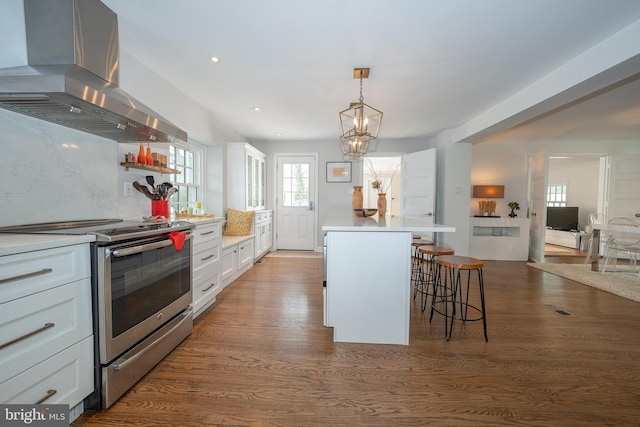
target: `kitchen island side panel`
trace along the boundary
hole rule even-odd
[[[408,345],[409,337],[410,287],[410,252],[412,233],[408,231],[398,232],[327,232],[327,292],[329,317],[334,328],[334,342],[349,342]]]

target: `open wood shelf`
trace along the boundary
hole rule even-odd
[[[121,162],[120,165],[124,167],[127,172],[131,168],[145,170],[149,171],[158,172],[162,174],[180,174],[181,172],[177,170],[164,167],[145,165],[137,163],[129,162]]]

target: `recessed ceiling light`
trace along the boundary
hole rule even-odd
[[[279,132],[276,132],[275,134],[276,136],[280,136],[283,135]]]
[[[215,63],[219,62],[219,58],[214,56],[213,56],[209,58],[211,59],[210,60]]]
[[[256,106],[254,106],[253,109],[255,112],[259,112],[260,111],[260,107]]]

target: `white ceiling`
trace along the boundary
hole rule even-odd
[[[461,125],[640,18],[640,0],[334,0],[308,1],[294,0],[102,0],[119,15],[120,46],[249,140],[337,140],[339,132],[338,113],[359,97],[359,81],[353,79],[353,67],[371,67],[371,77],[364,81],[364,102],[385,112],[380,138],[424,138]],[[636,81],[513,131],[510,136],[521,138],[640,138],[640,81]],[[210,61],[211,55],[221,58],[217,64]]]

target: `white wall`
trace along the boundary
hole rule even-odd
[[[363,166],[362,159],[350,160],[345,161],[352,161],[352,183],[326,183],[326,163],[344,161],[337,138],[335,140],[306,142],[285,141],[279,142],[251,142],[252,145],[267,155],[267,208],[274,209],[274,154],[318,153],[318,183],[319,193],[317,197],[316,204],[318,211],[318,223],[316,229],[316,240],[318,246],[322,243],[322,225],[331,213],[351,213],[352,207],[353,185],[362,185]],[[424,140],[406,139],[408,140],[379,140],[376,153],[408,153],[430,148],[429,144]]]
[[[471,145],[467,143],[454,143],[451,132],[445,132],[432,141],[437,150],[436,211],[435,219],[437,223],[456,227],[456,233],[442,233],[441,237],[436,236],[436,244],[451,247],[457,255],[468,256],[469,242],[469,222],[468,202],[470,195]]]
[[[131,169],[127,172],[119,165],[127,151],[138,152],[137,143],[123,144],[31,118],[0,109],[0,141],[5,142],[0,160],[0,181],[4,185],[0,192],[0,226],[59,220],[112,218],[137,219],[150,214],[150,201],[137,191],[130,197],[124,197],[124,185],[135,180],[143,181],[147,171]],[[201,106],[183,94],[121,46],[120,55],[120,87],[156,112],[187,131],[189,138],[188,145],[198,148],[208,144],[204,180],[206,199],[204,209],[219,216],[223,210],[222,151],[221,144],[229,140],[241,140],[241,136],[215,118]],[[23,0],[5,0],[0,17],[0,37],[4,44],[0,51],[0,68],[27,64]],[[167,144],[151,144],[153,150],[167,154]],[[152,174],[157,181],[163,182],[169,177]]]
[[[473,144],[472,149],[472,157],[470,179],[470,185],[505,185],[504,199],[496,199],[496,215],[504,217],[510,212],[507,203],[514,201],[519,203],[521,210],[516,212],[519,217],[526,217],[526,211],[522,211],[526,204],[526,156],[527,152],[523,144],[513,143],[496,143],[487,142],[479,144]],[[469,212],[470,216],[478,214],[478,199],[469,198]]]
[[[603,156],[617,154],[640,154],[640,141],[632,140],[600,141],[551,141],[517,142],[505,140],[498,141],[488,141],[476,144],[472,146],[471,184],[505,184],[505,198],[498,201],[496,214],[502,216],[507,215],[509,211],[507,205],[508,201],[517,201],[522,206],[517,216],[526,217],[526,210],[521,209],[526,205],[527,190],[526,173],[527,155],[536,153],[545,150],[548,156],[572,155]],[[562,173],[572,182],[572,188],[577,190],[573,197],[577,197],[576,202],[597,205],[598,179],[597,165],[593,167],[593,176],[585,177],[588,172],[578,169],[572,171],[568,170]],[[478,211],[476,199],[471,199],[469,206],[470,215],[475,215]],[[581,209],[581,223],[585,223],[585,216],[589,214]],[[579,182],[585,182],[586,186],[578,185],[573,185]],[[596,198],[592,202],[591,195]],[[575,203],[570,201],[571,206]]]
[[[599,159],[573,164],[564,164],[550,159],[549,164],[548,185],[567,185],[567,206],[574,206],[579,207],[579,217],[578,219],[581,229],[588,224],[588,214],[597,212],[598,189],[599,175]]]

